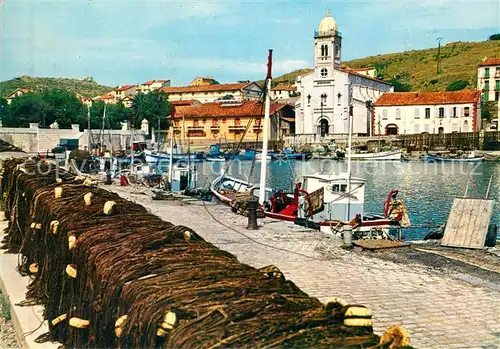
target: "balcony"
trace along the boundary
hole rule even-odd
[[[230,132],[237,132],[244,131],[246,127],[243,125],[232,125],[228,126],[229,133]]]
[[[220,128],[220,126],[218,125],[211,125],[210,128],[212,131],[218,131]]]
[[[197,125],[199,126],[189,126],[187,127],[188,131],[203,131],[204,129],[204,127],[202,126]]]

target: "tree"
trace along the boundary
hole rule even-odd
[[[397,92],[407,92],[411,91],[412,88],[411,85],[407,84],[405,84],[396,79],[392,79],[388,81],[394,86],[394,91]]]
[[[169,125],[169,115],[170,115],[172,106],[168,101],[168,96],[162,92],[154,91],[147,94],[139,93],[135,95],[132,107],[132,110],[134,118],[134,124],[136,128],[139,128],[143,119],[146,119],[149,123],[149,127],[157,127],[159,119],[160,121],[160,129],[167,129]]]
[[[494,34],[489,37],[489,40],[500,40],[500,33],[496,34]]]
[[[4,127],[28,127],[30,123],[38,123],[43,125],[46,124],[50,106],[46,102],[39,93],[29,93],[13,99],[8,109],[8,113],[3,120]]]
[[[462,80],[458,80],[454,81],[447,86],[446,91],[459,91],[465,89],[468,85],[469,84],[468,81]]]
[[[47,104],[47,111],[42,122],[42,127],[49,127],[53,122],[57,122],[60,128],[70,128],[72,124],[80,124],[82,119],[86,117],[86,109],[82,102],[72,93],[64,90],[55,90],[44,91],[41,96],[42,100]]]
[[[9,106],[6,99],[0,97],[0,120],[2,120],[2,124],[7,117],[8,119],[9,110]]]

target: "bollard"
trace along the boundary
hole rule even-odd
[[[106,179],[104,184],[109,185],[113,184],[112,183],[111,176],[111,172],[108,170],[106,173]]]
[[[342,227],[343,235],[343,243],[344,241],[343,247],[345,248],[349,248],[353,246],[352,239],[352,226],[350,225],[346,225]]]
[[[247,202],[248,222],[246,229],[253,230],[257,230],[258,228],[257,219],[257,215],[258,201],[256,200],[248,200]]]

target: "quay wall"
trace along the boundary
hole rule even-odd
[[[72,125],[72,129],[51,129],[39,128],[38,124],[33,123],[27,128],[12,128],[0,127],[0,139],[20,148],[29,154],[46,153],[59,144],[61,139],[79,139],[79,149],[85,149],[89,144],[89,138],[92,144],[97,144],[102,140],[107,149],[120,150],[126,149],[130,144],[130,140],[131,130],[125,130],[92,130],[89,137],[89,130],[81,131],[78,124]],[[134,141],[146,141],[147,133],[140,130],[134,132]]]

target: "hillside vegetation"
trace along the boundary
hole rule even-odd
[[[404,91],[431,91],[446,90],[453,82],[464,81],[468,83],[455,83],[455,85],[467,89],[476,87],[477,73],[477,68],[483,57],[500,57],[500,41],[491,40],[482,42],[453,42],[441,47],[440,60],[440,73],[436,72],[438,48],[436,48],[373,56],[342,62],[346,66],[352,68],[359,68],[373,66],[377,68],[380,77],[385,80],[393,82],[397,90]],[[276,84],[280,83],[293,84],[297,76],[311,71],[311,69],[302,69],[280,76],[272,81]]]
[[[41,92],[53,89],[59,89],[80,94],[87,97],[94,97],[106,93],[114,88],[102,85],[101,85],[91,78],[78,79],[66,78],[45,78],[22,76],[9,80],[0,82],[0,97],[5,97],[18,88],[26,88],[36,92]]]

